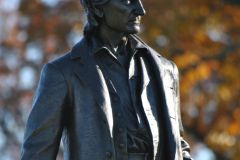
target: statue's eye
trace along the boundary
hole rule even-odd
[[[130,5],[131,2],[128,0],[124,0],[122,1],[124,5]]]

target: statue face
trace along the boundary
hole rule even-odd
[[[121,33],[123,32],[127,34],[134,34],[139,32],[140,28],[140,17],[146,14],[140,0],[109,0],[109,1],[101,6],[102,9],[104,14],[103,17],[103,22],[107,28],[111,30],[118,31]]]

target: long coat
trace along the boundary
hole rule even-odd
[[[113,139],[113,117],[109,93],[109,88],[107,87],[105,78],[92,56],[88,54],[89,50],[89,46],[85,36],[80,42],[76,44],[70,52],[52,62],[45,65],[42,70],[41,76],[33,102],[33,107],[27,122],[25,130],[24,141],[22,147],[21,159],[25,160],[36,159],[43,160],[56,159],[61,138],[63,139],[64,147],[64,159],[68,160],[93,160],[116,159],[115,155]],[[181,160],[189,157],[189,146],[182,138],[183,131],[179,108],[178,72],[177,68],[173,62],[169,61],[162,57],[150,47],[146,46],[148,54],[154,66],[154,77],[159,83],[162,94],[163,103],[162,108],[164,123],[163,131],[165,136],[165,160]],[[142,89],[142,100],[151,98],[148,94],[144,94],[147,90],[150,79],[147,72],[143,72]],[[158,159],[158,149],[154,146],[154,159]],[[134,35],[130,35],[141,43],[146,45]]]

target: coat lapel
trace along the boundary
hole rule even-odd
[[[146,65],[144,60],[143,57],[140,57],[141,70],[142,88],[141,95],[142,105],[147,118],[152,135],[153,141],[153,149],[154,147],[153,153],[155,158],[157,155],[158,148],[159,142],[159,132],[158,123],[157,112],[156,107],[151,105],[149,100],[147,87],[150,82],[150,78],[151,79],[149,75],[150,70],[150,66],[148,66]]]
[[[163,108],[162,111],[164,112],[159,115],[163,117],[163,122],[164,124],[162,130],[163,128],[163,132],[165,135],[166,139],[164,139],[164,147],[168,152],[169,153],[164,155],[167,160],[175,160],[182,156],[180,154],[178,151],[182,150],[176,147],[180,146],[179,141],[180,143],[179,137],[179,132],[178,123],[175,110],[177,106],[175,102],[176,98],[174,95],[174,79],[173,74],[169,69],[173,68],[172,67],[172,63],[170,67],[169,63],[170,62],[166,60],[157,53],[151,49],[150,50],[150,55],[151,55],[155,70],[155,74],[157,79],[160,84],[163,95],[162,97],[163,99]]]
[[[150,81],[149,72],[149,67],[147,70],[144,60],[140,60],[141,65],[142,69],[142,90],[141,95],[143,107],[144,110],[149,123],[153,138],[154,144],[153,142],[154,148],[154,158],[158,160],[160,155],[164,160],[177,160],[181,156],[178,151],[176,151],[177,146],[182,146],[176,143],[180,143],[179,138],[179,130],[177,126],[178,122],[176,118],[176,114],[175,110],[176,106],[175,100],[176,100],[173,93],[174,89],[173,85],[174,81],[172,70],[173,67],[170,62],[166,60],[162,57],[155,51],[149,47],[137,37],[135,36],[132,37],[142,44],[147,48],[150,59],[150,63],[153,64],[151,68],[153,73],[151,74],[156,80],[159,85],[150,86],[148,85],[152,85]],[[148,92],[151,92],[151,87],[160,87],[156,89],[163,93],[161,93],[161,97],[159,97],[161,104],[160,106],[152,106],[149,103],[150,98]],[[163,150],[159,149],[163,146],[158,146],[159,142],[159,131],[160,130],[156,131],[156,119],[152,120],[152,118],[160,117],[159,121],[163,124],[159,126],[163,138],[162,141],[164,141],[163,148],[169,153],[157,153],[160,152]],[[157,116],[153,115],[156,110]],[[149,91],[148,89],[149,86]]]
[[[84,37],[79,43],[74,46],[71,53],[71,59],[80,58],[80,61],[76,61],[75,73],[80,80],[86,85],[92,94],[94,98],[102,109],[105,115],[108,122],[109,127],[111,136],[113,136],[113,122],[112,111],[109,94],[105,79],[101,71],[96,63],[94,59],[94,57],[89,55],[88,45],[86,40]]]

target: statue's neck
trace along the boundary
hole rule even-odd
[[[122,32],[117,32],[119,31],[112,30],[107,27],[103,26],[100,26],[97,31],[97,36],[100,41],[113,53],[115,54],[116,52],[117,54],[120,53],[123,49],[125,50],[127,42],[127,35]]]

